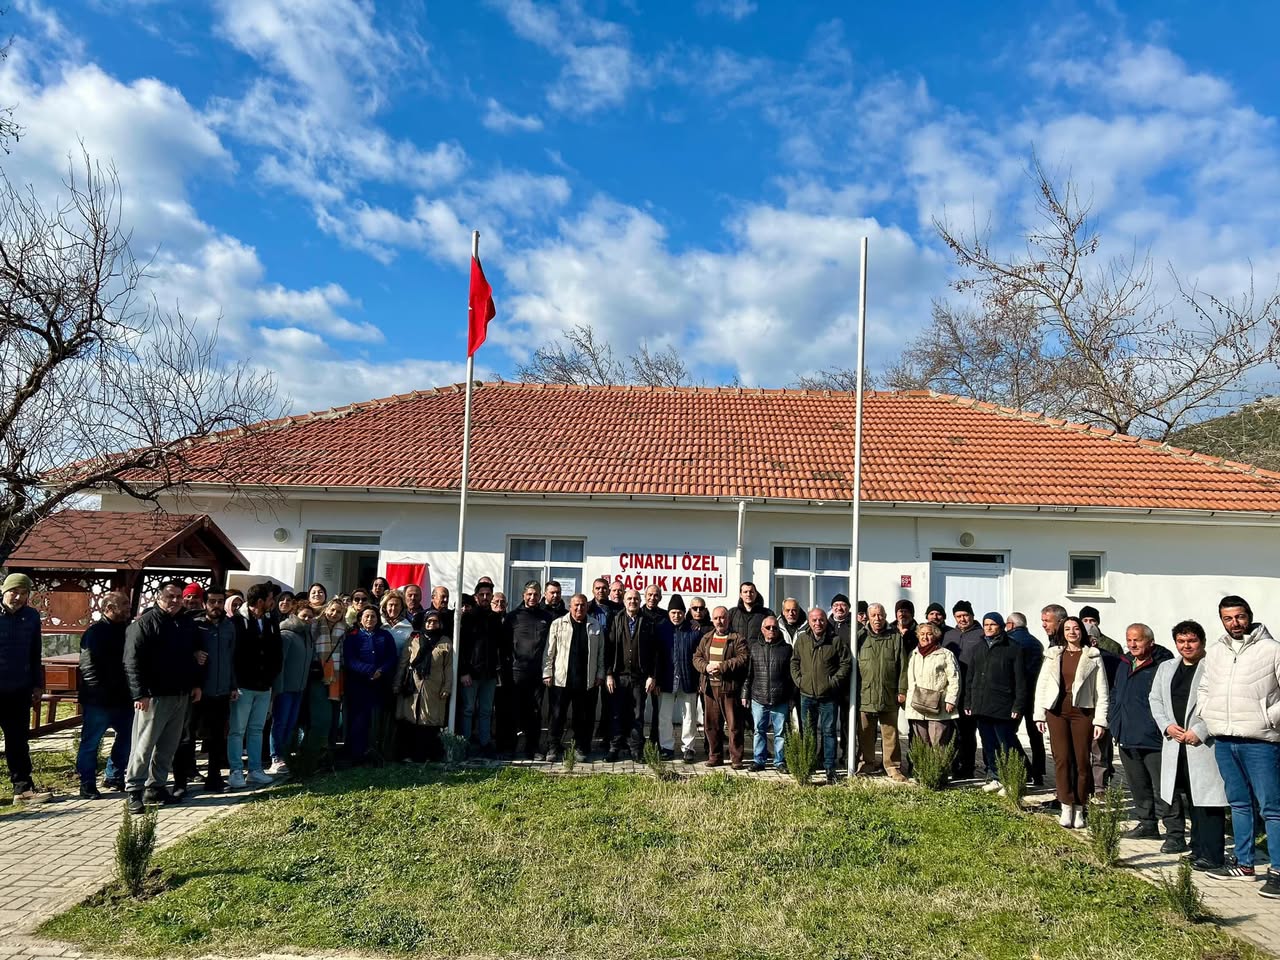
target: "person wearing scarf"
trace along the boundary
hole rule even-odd
[[[417,763],[442,759],[444,754],[440,733],[448,721],[448,707],[452,678],[452,647],[438,612],[430,611],[425,615],[423,631],[412,634],[401,652],[392,683],[397,725],[396,755],[399,759]]]

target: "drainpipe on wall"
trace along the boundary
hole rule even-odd
[[[745,576],[744,563],[744,541],[745,517],[747,501],[741,498],[738,502],[737,534],[736,559],[739,583],[750,578]],[[728,591],[730,596],[734,595],[734,591]]]

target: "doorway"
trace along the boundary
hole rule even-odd
[[[934,550],[931,557],[930,600],[943,605],[949,615],[956,601],[967,600],[973,606],[975,617],[980,618],[988,611],[997,611],[1003,615],[1008,613],[1009,594],[1008,589],[1008,556],[1005,552],[983,553],[968,553]]]
[[[378,571],[380,534],[313,532],[309,538],[307,570],[307,584],[318,582],[324,585],[330,597],[358,587],[369,589]]]

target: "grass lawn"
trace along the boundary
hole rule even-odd
[[[71,750],[33,750],[31,754],[34,781],[40,788],[53,789],[64,794],[77,792],[79,786],[79,780],[75,770],[76,753]],[[11,795],[8,765],[0,755],[0,783],[5,784],[0,789],[4,793],[0,798],[0,815],[21,808],[22,804],[14,804]]]
[[[157,856],[167,888],[141,903],[104,895],[44,924],[41,934],[118,952],[154,956],[320,949],[452,957],[665,958],[1108,958],[1256,958],[1260,954],[1209,925],[1193,926],[1171,919],[1153,888],[1123,872],[1096,867],[1085,848],[1047,819],[1010,813],[994,798],[975,791],[928,792],[870,787],[806,788],[721,775],[668,784],[646,776],[555,776],[507,769],[442,772],[429,768],[395,767],[338,774],[254,803]]]

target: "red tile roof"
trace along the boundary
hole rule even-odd
[[[473,394],[471,489],[478,492],[762,498],[849,501],[852,482],[855,402],[852,393],[721,388],[576,387],[499,382],[479,384]],[[863,497],[869,501],[941,504],[1073,506],[1280,512],[1280,474],[1094,428],[950,396],[921,392],[869,392],[864,399]],[[255,453],[242,474],[246,484],[454,491],[459,487],[464,388],[456,385],[284,419],[270,424],[269,460]],[[219,443],[246,443],[232,435]]]
[[[150,512],[127,512],[64,510],[45,518],[27,533],[7,560],[7,565],[15,568],[71,569],[109,568],[138,570],[148,565],[148,561],[173,542],[185,540],[193,535],[202,535],[233,564],[231,569],[247,569],[247,563],[208,515],[185,515]]]

